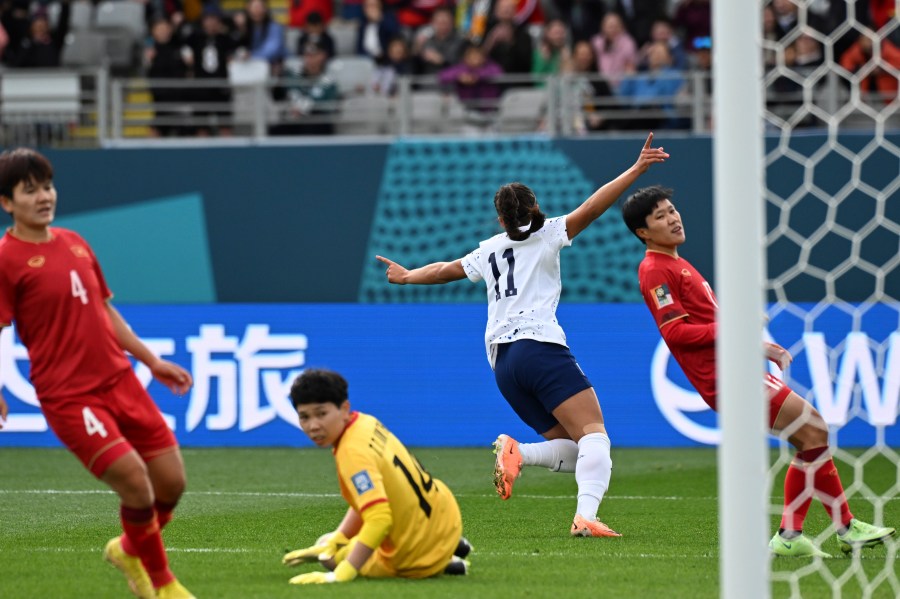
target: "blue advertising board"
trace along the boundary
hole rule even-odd
[[[138,365],[136,370],[184,446],[307,446],[288,397],[291,381],[306,367],[328,367],[347,377],[352,407],[375,415],[408,444],[418,446],[489,446],[498,433],[507,433],[526,441],[539,438],[519,421],[497,390],[483,349],[484,306],[472,304],[416,305],[302,304],[226,304],[218,305],[126,305],[119,308],[135,330],[154,351],[190,369],[196,381],[191,392],[178,398],[152,379],[146,367]],[[667,447],[717,444],[716,415],[706,408],[671,358],[645,306],[636,304],[562,305],[558,314],[576,358],[595,386],[614,445]],[[796,356],[787,379],[797,392],[813,401],[829,423],[840,429],[836,438],[842,446],[868,446],[881,430],[888,445],[900,444],[896,423],[900,375],[900,341],[897,306],[875,305],[863,308],[862,330],[855,331],[845,307],[817,310],[812,305],[771,310],[770,334]],[[27,353],[9,328],[0,335],[0,381],[11,412],[0,438],[0,446],[59,446],[55,436],[47,428],[28,380]]]

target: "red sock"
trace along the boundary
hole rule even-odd
[[[789,495],[793,494],[795,499],[811,487],[836,526],[841,527],[847,526],[853,517],[846,499],[840,478],[832,459],[827,453],[827,447],[820,447],[796,453],[796,459],[789,469],[785,482],[785,515],[782,521],[782,528],[789,528],[793,530],[801,530],[803,519],[809,506],[810,498],[802,499],[802,505],[793,507],[793,518],[788,518]],[[801,483],[804,487],[801,491],[797,491]],[[789,478],[791,483],[790,492],[788,488]],[[792,526],[785,526],[785,520]],[[793,469],[795,473],[791,477]]]
[[[786,474],[784,484],[784,508],[780,529],[792,531],[802,531],[804,521],[812,499],[812,490],[808,487],[806,477],[806,470],[791,463]]]
[[[134,552],[129,554],[139,556],[154,586],[158,588],[170,582],[175,578],[168,566],[168,562],[161,536],[157,518],[153,508],[140,509],[123,506],[119,508],[124,533],[122,542],[123,550],[127,544]]]
[[[165,503],[157,500],[154,505],[155,508],[160,529],[162,529],[172,520],[173,512],[177,504],[175,503]]]
[[[162,529],[171,521],[174,510],[177,504],[175,503],[164,503],[157,500],[154,505],[156,511],[157,519],[160,529]],[[131,543],[127,536],[123,536],[121,540],[121,546],[125,553],[132,556],[138,556],[138,551]]]

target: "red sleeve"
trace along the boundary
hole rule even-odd
[[[12,324],[14,307],[15,295],[16,292],[13,284],[10,280],[8,274],[8,269],[4,269],[0,274],[0,326],[7,326]]]
[[[717,328],[717,323],[715,322],[704,324],[691,324],[681,318],[671,322],[666,326],[661,329],[662,336],[669,347],[701,348],[715,345]]]
[[[715,345],[716,331],[716,323],[696,324],[686,322],[687,312],[683,307],[679,295],[680,288],[678,280],[671,276],[669,270],[657,269],[642,271],[640,285],[645,301],[650,309],[668,347],[689,347],[696,348]]]
[[[677,287],[668,275],[668,271],[657,268],[640,271],[640,287],[646,303],[660,329],[664,328],[674,320],[686,317],[687,313],[681,304],[677,295]]]

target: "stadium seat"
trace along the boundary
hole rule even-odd
[[[97,5],[96,14],[96,26],[100,29],[123,29],[128,31],[137,39],[142,39],[146,34],[145,18],[144,14],[145,10],[144,5],[134,0],[103,0]]]
[[[78,120],[80,109],[80,96],[81,92],[80,79],[78,73],[39,71],[5,71],[0,82],[0,122],[8,123],[17,122],[43,122],[66,123]]]
[[[510,89],[503,94],[500,101],[496,125],[497,132],[532,132],[537,131],[546,107],[546,89]]]
[[[84,0],[75,0],[71,2],[69,31],[78,31],[90,29],[93,25],[94,13],[94,6],[90,1]],[[57,2],[53,2],[46,6],[48,19],[52,27],[56,27],[59,20],[59,15],[61,8],[61,3]]]
[[[326,74],[333,78],[342,94],[346,97],[351,95],[364,93],[372,81],[375,70],[374,61],[368,57],[358,56],[337,57],[329,61],[326,68]]]
[[[411,133],[435,133],[441,130],[444,119],[444,109],[445,105],[444,94],[437,91],[416,91],[411,94]]]
[[[228,65],[228,80],[233,88],[232,97],[234,123],[239,126],[253,125],[257,108],[256,104],[258,100],[257,91],[257,86],[263,86],[261,97],[267,121],[271,120],[274,109],[272,100],[268,87],[270,66],[267,60],[251,58],[244,60],[233,60]],[[251,134],[252,130],[246,130],[243,134]]]
[[[391,107],[391,100],[382,96],[354,96],[343,101],[341,107],[341,115],[336,124],[336,132],[343,134],[371,135],[388,133],[392,130]]]
[[[354,56],[356,53],[356,45],[358,26],[358,21],[344,21],[342,22],[332,22],[329,26],[328,30],[335,42],[335,53],[337,57],[348,56]]]
[[[99,66],[103,64],[106,56],[106,42],[103,34],[88,30],[77,30],[69,33],[66,37],[62,53],[62,66],[77,67],[84,67]]]

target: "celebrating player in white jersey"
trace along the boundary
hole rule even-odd
[[[485,281],[488,301],[488,319],[485,336],[486,349],[500,391],[522,420],[547,440],[539,443],[521,444],[503,433],[494,442],[496,456],[494,480],[499,495],[507,500],[523,465],[543,466],[558,472],[574,472],[578,488],[577,508],[570,531],[572,535],[594,537],[621,536],[596,518],[599,505],[609,485],[611,470],[610,445],[596,392],[566,345],[566,337],[555,316],[561,290],[559,251],[610,207],[624,191],[655,163],[664,162],[668,155],[660,148],[652,148],[652,132],[648,137],[635,164],[595,192],[568,216],[547,219],[530,188],[518,182],[502,186],[493,197],[498,219],[505,232],[482,242],[477,250],[454,262],[437,262],[410,271],[385,257],[376,257],[387,265],[387,281],[398,284],[439,284],[468,278],[474,282]]]

